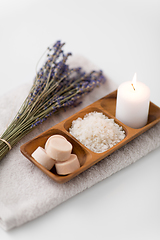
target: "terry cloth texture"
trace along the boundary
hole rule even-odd
[[[133,163],[156,148],[160,146],[160,123],[157,124],[149,130],[127,144],[126,145],[87,170],[68,182],[63,184],[59,184],[55,182],[47,176],[32,163],[21,154],[20,150],[20,146],[36,136],[69,116],[102,97],[115,90],[117,86],[112,81],[107,79],[106,83],[89,94],[84,98],[83,103],[75,108],[69,109],[66,111],[61,111],[58,115],[50,117],[47,121],[40,125],[17,144],[0,163],[0,225],[3,229],[8,230],[12,228],[17,227],[42,215],[55,207],[61,203],[108,177]],[[17,112],[24,99],[28,94],[32,83],[31,83],[19,87],[19,88],[11,91],[0,98],[0,110],[1,114],[0,121],[0,133],[2,133]],[[74,66],[81,66],[89,71],[97,68],[91,63],[82,57],[74,57],[72,60]]]

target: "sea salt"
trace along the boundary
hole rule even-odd
[[[125,132],[122,127],[115,123],[114,119],[110,119],[105,115],[101,112],[97,112],[95,111],[89,113],[85,115],[83,119],[82,118],[78,118],[72,122],[72,124],[69,130],[70,134],[72,135],[85,146],[89,149],[94,152],[99,153],[106,151],[121,141],[125,138]]]

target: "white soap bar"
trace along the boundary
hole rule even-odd
[[[45,149],[46,149],[48,145],[50,140],[53,138],[62,138],[66,140],[67,140],[64,136],[56,134],[54,135],[53,135],[50,137],[48,139],[45,144]]]
[[[76,155],[75,154],[71,154],[69,159],[65,161],[61,162],[56,162],[55,164],[56,170],[59,175],[64,175],[69,174],[73,172],[79,168],[80,166],[79,160],[78,159]]]
[[[48,142],[45,147],[46,151],[47,154],[52,158],[57,161],[64,161],[68,159],[69,159],[72,149],[72,144],[63,137],[59,137],[60,136],[56,137],[51,137],[49,141]]]
[[[48,156],[45,150],[44,148],[43,150],[43,148],[39,146],[32,154],[31,156],[39,163],[43,166],[48,170],[49,170],[54,166],[55,162],[52,158]]]

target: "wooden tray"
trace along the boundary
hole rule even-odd
[[[151,102],[150,103],[150,108],[149,112],[148,123],[143,127],[138,129],[134,129],[127,126],[115,118],[116,103],[117,91],[115,91],[102,98],[90,105],[68,118],[59,123],[36,137],[23,145],[22,145],[20,149],[24,156],[25,156],[52,179],[59,183],[64,183],[70,180],[87,169],[101,160],[123,146],[141,134],[146,131],[160,121],[160,108]],[[110,118],[113,118],[125,131],[126,136],[123,140],[108,150],[102,153],[97,153],[93,152],[87,148],[83,145],[71,135],[68,131],[71,125],[73,120],[75,120],[79,117],[83,118],[86,113],[93,112],[91,111],[96,111],[101,112]],[[45,168],[36,161],[31,155],[35,149],[39,146],[44,147],[45,143],[50,136],[55,134],[60,134],[64,136],[71,143],[73,147],[73,152],[77,155],[80,162],[81,167],[77,170],[70,174],[63,176],[57,174],[54,166],[50,171]]]

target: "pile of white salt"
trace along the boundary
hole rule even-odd
[[[70,134],[72,135],[85,146],[89,149],[94,152],[99,153],[106,151],[121,141],[125,138],[125,132],[122,127],[115,123],[114,119],[110,119],[105,115],[103,113],[94,111],[89,113],[85,115],[83,119],[82,118],[78,118],[72,122],[72,124],[69,130]]]

